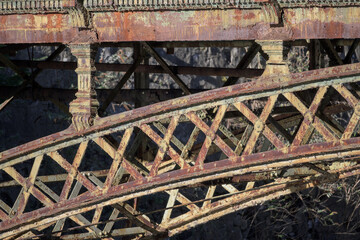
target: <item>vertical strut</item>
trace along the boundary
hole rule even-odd
[[[94,124],[94,120],[97,115],[97,111],[99,104],[96,98],[96,93],[94,87],[94,77],[96,69],[95,66],[95,56],[97,52],[97,47],[92,44],[74,44],[69,46],[72,53],[77,59],[77,69],[75,70],[78,76],[78,91],[76,94],[76,99],[70,103],[70,111],[72,115],[72,122],[74,126],[77,131],[81,131],[88,128]]]
[[[309,70],[317,69],[320,68],[320,54],[321,56],[320,48],[320,44],[319,40],[313,39],[315,40],[310,40],[309,49]]]

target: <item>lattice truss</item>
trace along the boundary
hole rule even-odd
[[[332,181],[359,173],[358,157],[360,153],[359,122],[360,115],[359,78],[359,63],[332,68],[316,70],[279,78],[289,80],[285,83],[274,77],[237,85],[181,98],[122,113],[98,120],[92,128],[79,134],[66,135],[66,131],[1,153],[0,214],[0,239],[33,239],[55,237],[59,239],[84,239],[99,238],[116,239],[120,236],[128,237],[157,238],[174,235],[191,227],[219,217],[231,212],[328,181]],[[36,149],[30,150],[36,144],[40,144]]]

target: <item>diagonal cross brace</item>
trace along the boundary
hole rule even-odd
[[[327,90],[326,86],[320,87],[316,94],[312,103],[308,109],[303,102],[293,93],[285,93],[283,94],[289,101],[304,117],[304,120],[299,129],[292,143],[292,146],[299,146],[302,142],[305,135],[308,131],[312,125],[324,138],[327,142],[337,141],[337,137],[327,128],[319,117],[316,116],[316,112]]]
[[[10,60],[0,53],[0,62],[4,63],[4,65],[10,68],[24,80],[22,84],[13,92],[9,94],[4,102],[0,104],[0,111],[8,104],[10,103],[15,96],[16,95],[26,88],[27,85],[32,82],[37,85],[39,85],[33,80],[44,70],[39,68],[38,68],[30,75],[28,75],[24,72]],[[44,61],[51,61],[55,59],[66,47],[65,45],[61,45]]]
[[[235,103],[233,104],[249,121],[253,123],[254,127],[250,136],[244,148],[243,153],[244,155],[248,155],[252,153],[255,146],[256,142],[259,137],[261,133],[279,150],[283,149],[285,146],[284,144],[276,135],[266,124],[266,122],[274,106],[277,99],[278,95],[274,95],[269,97],[265,106],[259,118],[242,102]]]

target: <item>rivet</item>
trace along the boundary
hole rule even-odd
[[[262,121],[261,120],[257,120],[254,125],[254,130],[259,133],[261,133],[263,131],[264,127],[264,125]]]

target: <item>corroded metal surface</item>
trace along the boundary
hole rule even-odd
[[[74,123],[65,130],[0,153],[0,239],[32,238],[87,239],[130,236],[158,238],[171,236],[192,227],[240,209],[300,190],[360,173],[360,139],[359,135],[360,103],[359,95],[360,63],[290,74],[283,58],[283,40],[326,39],[360,39],[360,12],[359,1],[347,0],[296,0],[176,1],[116,1],[75,0],[11,1],[0,0],[0,44],[39,43],[60,43],[69,45],[78,60],[77,67],[79,90],[70,107]],[[93,81],[95,67],[93,47],[100,43],[141,41],[141,46],[157,60],[164,72],[170,75],[186,94],[192,93],[174,71],[160,56],[147,41],[229,41],[249,40],[241,44],[251,47],[237,68],[244,70],[258,52],[270,54],[263,76],[254,81],[204,92],[163,102],[102,118],[98,117]],[[334,65],[348,63],[359,41],[351,41],[350,54],[343,60],[338,56],[331,40],[318,41],[323,45]],[[138,57],[131,66],[122,66],[127,72],[103,103],[101,110],[105,109],[143,59]],[[1,53],[3,63],[13,69],[26,80],[28,76]],[[116,65],[96,64],[101,68],[121,70]],[[139,65],[140,71],[160,71],[153,67]],[[336,114],[349,114],[349,119],[339,122]],[[191,194],[194,187],[203,189],[203,196]],[[178,68],[178,73],[190,73],[197,69]],[[229,78],[225,85],[235,84],[236,79]],[[65,63],[70,70],[76,67],[74,63]],[[147,153],[137,154],[139,148],[147,149]],[[151,206],[144,204],[150,200],[155,199]],[[342,99],[335,104],[331,103],[335,99]],[[102,160],[95,164],[94,158]],[[55,172],[48,175],[49,168]]]
[[[95,66],[95,56],[97,52],[97,48],[90,44],[76,44],[70,46],[73,54],[77,59],[77,66],[76,71],[78,78],[78,90],[76,94],[76,99],[70,103],[69,111],[72,115],[72,122],[77,130],[82,130],[89,127],[93,125],[93,119],[97,114],[97,110],[99,106],[99,103],[96,97],[94,78],[96,69]]]
[[[327,38],[335,39],[340,38],[360,38],[360,10],[359,6],[336,7],[337,3],[327,7],[304,7],[282,8],[281,12],[274,13],[262,8],[246,8],[214,9],[203,10],[199,9],[168,11],[100,11],[89,12],[85,9],[79,9],[66,13],[52,13],[0,15],[0,43],[70,43],[76,41],[86,42],[89,38],[87,36],[89,31],[96,33],[92,41],[99,42],[144,41],[211,41],[254,40],[274,39],[281,40],[312,39]],[[82,30],[87,27],[87,32]]]
[[[360,140],[358,136],[359,111],[360,99],[351,90],[360,80],[360,63],[281,76],[263,76],[260,80],[209,91],[164,102],[103,118],[97,118],[91,127],[76,132],[73,126],[66,130],[0,153],[0,170],[8,177],[1,184],[3,191],[18,187],[20,191],[17,200],[0,199],[0,237],[5,239],[9,237],[47,237],[49,233],[64,239],[69,238],[85,239],[126,235],[136,235],[157,237],[174,235],[191,227],[239,209],[254,205],[267,200],[322,183],[359,174]],[[166,199],[167,205],[155,204],[155,209],[140,213],[136,208],[138,201],[145,202],[156,193]],[[145,161],[130,153],[136,148],[138,135],[148,139],[150,158]],[[91,162],[94,147],[103,151],[104,168],[92,172],[82,167]],[[344,99],[346,107],[329,110],[331,103],[324,100],[328,94]],[[53,163],[67,174],[50,176],[44,175],[43,169]],[[202,186],[207,194],[196,199],[186,190],[195,186]],[[345,124],[338,124],[333,116],[341,112],[349,112],[351,117]],[[274,110],[280,104],[294,109],[286,114]],[[233,112],[240,114],[230,116],[230,120],[239,127],[239,131],[233,131],[226,115]],[[76,232],[71,232],[64,219],[70,220],[79,227]],[[300,94],[307,90],[312,101],[304,102]],[[26,208],[27,204],[34,204],[34,197],[40,204],[38,209]],[[19,165],[28,167],[29,175],[24,175],[19,169]],[[114,145],[106,138],[109,134],[120,142]],[[60,191],[50,184],[55,181],[61,186]],[[175,208],[184,208],[180,215]],[[71,157],[68,152],[77,152]],[[115,228],[114,221],[120,222]],[[37,233],[29,231],[37,228]],[[130,225],[126,224],[127,219],[131,221]],[[318,143],[312,143],[314,137]],[[82,185],[83,191],[78,195]]]
[[[123,13],[119,12],[109,13],[95,13],[93,19],[95,28],[99,35],[99,39],[103,41],[163,41],[170,40],[174,41],[219,40],[245,40],[278,39],[282,40],[299,39],[326,38],[358,38],[360,33],[359,24],[360,8],[355,7],[353,8],[304,8],[284,9],[284,19],[286,19],[284,27],[272,27],[266,22],[263,10],[259,9],[246,10],[244,9],[232,9],[225,11],[221,10],[203,11],[180,11],[174,12],[170,11],[160,12],[133,12]]]
[[[148,0],[140,1],[110,0],[105,1],[97,0],[83,0],[85,1],[72,0],[0,0],[0,6],[1,14],[25,13],[30,12],[37,13],[59,11],[65,11],[80,5],[90,11],[118,11],[141,10],[160,10],[173,9],[177,10],[182,9],[190,9],[223,8],[262,8],[265,3],[273,2],[268,0],[232,0],[228,1],[222,0],[211,1],[203,0],[191,0],[187,1],[171,0],[162,0],[156,1]],[[359,0],[278,0],[277,3],[281,8],[304,7],[349,6],[355,6],[360,4]]]

